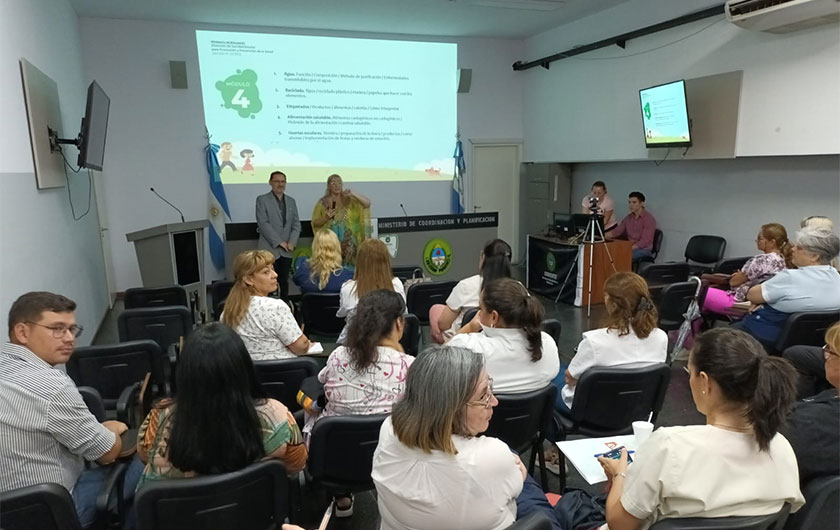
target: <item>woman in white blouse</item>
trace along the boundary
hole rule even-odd
[[[494,380],[494,389],[500,393],[513,393],[533,391],[544,387],[552,381],[558,373],[560,366],[557,346],[551,336],[541,331],[544,309],[540,301],[533,297],[521,283],[508,277],[486,283],[481,293],[479,311],[475,319],[464,327],[460,333],[448,341],[447,345],[467,348],[485,355],[487,371]]]
[[[298,325],[288,305],[282,300],[269,297],[278,287],[277,275],[273,268],[274,258],[270,252],[254,250],[241,253],[234,259],[233,270],[235,282],[225,303],[225,308],[220,321],[237,331],[255,361],[290,358],[307,353],[310,346],[310,342]]]
[[[598,458],[611,484],[606,504],[606,520],[610,530],[644,530],[657,521],[668,518],[746,516],[776,513],[788,502],[794,512],[805,503],[799,487],[797,462],[790,444],[779,431],[794,400],[796,372],[784,359],[768,356],[757,341],[745,333],[729,328],[715,328],[700,335],[690,355],[688,364],[691,393],[698,411],[706,416],[706,425],[667,427],[656,430],[633,456],[634,462],[628,466],[626,449],[619,460]]]
[[[337,341],[340,344],[344,344],[347,336],[348,327],[360,298],[366,294],[378,289],[392,290],[400,295],[405,302],[405,291],[402,282],[392,274],[390,256],[384,243],[378,239],[366,239],[359,247],[356,259],[354,279],[346,282],[342,286],[340,292],[340,306],[335,316],[346,319],[346,323]]]

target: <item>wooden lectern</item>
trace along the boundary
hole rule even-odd
[[[198,310],[206,314],[206,285],[204,271],[204,228],[210,225],[208,220],[195,221],[162,225],[126,234],[127,241],[133,242],[140,270],[143,287],[161,287],[175,285],[182,286],[187,292],[193,310]]]

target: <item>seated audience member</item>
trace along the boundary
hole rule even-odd
[[[397,293],[405,300],[405,291],[402,282],[392,274],[390,257],[386,245],[378,239],[365,239],[359,247],[356,260],[354,279],[344,283],[340,290],[340,306],[335,316],[346,319],[346,323],[337,341],[340,344],[345,344],[349,323],[352,319],[359,299],[368,293],[380,289],[392,290]]]
[[[114,462],[122,450],[121,435],[128,427],[119,421],[98,422],[88,409],[72,380],[55,366],[66,363],[74,352],[75,339],[82,331],[74,316],[75,302],[63,296],[47,292],[30,292],[21,296],[13,303],[9,312],[9,342],[4,343],[0,357],[0,494],[15,489],[47,482],[60,484],[71,493],[80,522],[85,526],[93,524],[96,518],[96,499],[102,489],[109,471],[106,465]],[[125,479],[124,493],[130,497],[138,477],[137,471],[130,469]],[[85,461],[95,461],[102,466],[85,470]]]
[[[824,229],[829,231],[833,231],[833,223],[828,217],[816,215],[817,216],[810,216],[803,219],[800,224],[800,228]]]
[[[804,486],[813,478],[830,475],[840,475],[840,400],[837,393],[840,388],[840,322],[828,329],[825,338],[826,344],[823,348],[825,378],[831,385],[830,389],[797,402],[789,418],[787,428],[783,431],[790,442],[797,456],[800,484]]]
[[[742,329],[757,338],[768,350],[772,349],[789,315],[798,312],[840,310],[840,273],[828,264],[840,251],[840,239],[834,234],[826,230],[806,228],[798,233],[797,242],[793,247],[792,263],[799,268],[781,271],[765,282],[748,289],[747,298],[751,303],[762,306],[747,315],[742,321],[733,325],[738,329]]]
[[[798,345],[786,348],[782,353],[782,357],[786,359],[794,366],[799,375],[796,395],[798,400],[813,396],[833,387],[827,380],[825,369],[826,363],[824,348],[814,346]]]
[[[277,289],[277,275],[273,268],[274,260],[269,251],[246,251],[236,257],[233,264],[235,282],[226,301],[221,321],[235,330],[243,340],[253,360],[266,360],[292,358],[307,353],[310,346],[310,342],[298,325],[289,306],[282,300],[267,296]]]
[[[724,314],[737,302],[745,302],[748,289],[765,281],[786,268],[793,266],[791,261],[792,251],[785,228],[781,225],[776,223],[763,224],[756,240],[757,249],[762,252],[749,259],[740,270],[732,274],[729,279],[730,290],[725,290],[712,287],[708,289],[704,304],[703,311],[720,314]]]
[[[540,487],[527,473],[519,458],[499,439],[478,435],[487,429],[497,401],[493,394],[493,382],[484,367],[484,357],[477,352],[448,345],[428,350],[419,355],[408,371],[404,398],[394,406],[391,416],[383,424],[373,461],[372,476],[377,492],[382,529],[428,529],[501,530],[534,510],[544,510],[553,522],[556,518]],[[555,521],[554,528],[560,530]]]
[[[610,238],[617,239],[626,239],[633,242],[632,261],[637,262],[643,258],[652,257],[653,240],[656,228],[656,220],[645,208],[645,195],[639,191],[630,192],[628,203],[630,212],[615,229],[610,232]]]
[[[607,311],[605,327],[585,332],[574,356],[564,374],[559,375],[555,382],[561,388],[555,407],[562,412],[570,412],[577,382],[586,370],[595,367],[611,367],[629,365],[642,367],[667,361],[668,334],[657,327],[658,313],[653,303],[645,280],[633,272],[619,272],[611,275],[604,284],[605,307]]]
[[[338,293],[343,283],[352,279],[353,271],[342,266],[342,257],[341,248],[338,238],[334,231],[323,229],[315,234],[312,245],[312,255],[307,259],[301,261],[294,273],[293,280],[303,293],[314,292],[321,292]]]
[[[603,181],[595,181],[592,186],[590,193],[585,196],[581,203],[581,213],[590,214],[591,212],[590,208],[594,205],[598,206],[597,213],[604,217],[604,230],[607,231],[615,228],[618,224],[614,214],[615,205],[612,198],[607,195],[607,187]],[[597,203],[591,200],[597,198]]]
[[[512,252],[510,246],[501,239],[494,239],[486,244],[480,255],[479,264],[479,274],[464,279],[458,282],[447,299],[445,304],[437,304],[432,306],[429,311],[430,333],[432,340],[437,343],[442,343],[454,336],[463,324],[462,319],[466,312],[479,306],[479,299],[482,283],[488,283],[498,278],[511,278],[511,268],[510,261]]]
[[[478,317],[447,343],[451,346],[471,349],[484,355],[487,372],[493,378],[495,391],[499,393],[513,393],[533,391],[544,387],[552,381],[559,371],[559,359],[557,345],[551,336],[541,331],[544,309],[541,302],[530,294],[520,282],[509,278],[501,278],[488,283],[482,288]]]
[[[716,328],[698,336],[688,362],[690,388],[697,410],[706,417],[706,425],[666,427],[657,429],[633,456],[634,463],[628,467],[626,450],[622,451],[621,460],[598,458],[610,483],[606,505],[606,520],[610,529],[633,530],[647,528],[657,521],[668,518],[764,515],[779,512],[787,501],[795,513],[804,503],[799,484],[796,458],[790,444],[779,431],[793,402],[794,372],[787,362],[767,355],[759,343],[745,333],[727,328]]]
[[[304,468],[307,453],[301,434],[293,417],[282,403],[266,397],[256,377],[252,360],[242,340],[231,328],[219,323],[211,323],[200,328],[187,339],[180,357],[177,374],[177,398],[160,401],[145,419],[138,433],[138,456],[146,465],[138,488],[151,481],[225,473],[239,470],[261,459],[276,458],[281,460],[291,475]]]

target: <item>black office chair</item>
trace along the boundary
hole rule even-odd
[[[741,269],[748,260],[752,258],[752,256],[743,256],[745,257],[724,258],[717,262],[712,269],[712,273],[727,274],[732,274]]]
[[[268,396],[281,402],[293,413],[301,408],[296,399],[297,394],[301,387],[301,383],[305,378],[317,375],[320,369],[318,364],[314,359],[305,357],[277,360],[255,361],[254,365],[258,381]]]
[[[143,381],[147,373],[151,374],[149,391],[155,391],[159,395],[164,395],[166,391],[163,363],[169,361],[163,358],[159,345],[151,340],[141,340],[109,345],[78,347],[66,364],[67,375],[79,386],[89,386],[95,388],[101,395],[106,411],[115,411],[119,409],[118,405],[121,401],[130,407],[134,403],[126,403],[133,390],[133,386]]]
[[[672,262],[674,263],[654,264],[650,265],[640,270],[639,273],[646,281],[650,285],[661,285],[687,281],[689,276],[689,264],[682,262]]]
[[[307,470],[312,479],[312,483],[319,492],[338,494],[371,490],[374,486],[371,476],[373,455],[378,443],[380,427],[388,414],[371,415],[331,416],[322,418],[316,422],[311,432]]]
[[[513,524],[504,530],[552,530],[553,527],[548,515],[540,511],[536,511],[518,520]]]
[[[200,529],[205,530],[256,529],[279,529],[288,513],[288,481],[285,467],[279,460],[270,459],[255,463],[241,470],[229,473],[174,480],[151,481],[138,491],[135,502],[140,530],[167,530]]]
[[[702,274],[711,272],[714,265],[722,259],[726,248],[726,241],[723,237],[711,235],[697,235],[690,238],[685,249],[684,256],[687,263],[694,262],[697,264],[690,264],[690,274],[698,276]]]
[[[334,341],[339,335],[345,324],[345,319],[335,316],[340,306],[340,294],[311,292],[302,294],[301,303],[302,320],[307,335],[313,335]]]
[[[421,283],[410,286],[407,293],[407,302],[408,312],[416,315],[422,325],[429,325],[429,310],[433,304],[445,304],[446,300],[457,282],[453,281],[445,281],[443,282],[433,282]]]
[[[392,275],[397,278],[404,282],[407,280],[414,278],[421,278],[423,275],[423,269],[419,266],[392,266]]]
[[[555,412],[554,419],[558,432],[558,440],[565,440],[569,434],[579,434],[589,437],[615,436],[632,433],[632,421],[649,420],[655,423],[664,401],[670,379],[670,367],[664,363],[641,367],[594,367],[587,370],[582,374],[577,383],[570,414],[566,415]],[[559,465],[560,469],[561,491],[565,488],[564,457],[561,451]]]
[[[228,296],[234,284],[234,281],[226,280],[216,280],[211,283],[210,288],[210,299],[212,306],[214,320],[218,321],[224,308],[224,303]]]
[[[687,281],[666,285],[662,290],[658,300],[658,304],[659,320],[658,327],[666,332],[679,329],[684,320],[684,316],[691,302],[696,296],[698,284],[695,277],[695,281]]]
[[[130,288],[125,291],[124,300],[124,305],[125,309],[172,306],[180,306],[189,307],[187,294],[184,288],[180,286],[174,285],[174,286],[150,288]]]
[[[782,530],[790,510],[790,505],[786,503],[780,512],[772,514],[756,516],[723,517],[711,518],[671,518],[662,520],[651,526],[649,530],[719,530],[723,529],[730,530]],[[821,527],[796,527],[804,529],[811,528],[817,529]]]
[[[472,321],[479,310],[479,308],[475,307],[477,308],[471,308],[466,311],[463,318],[462,319],[462,326]]]
[[[840,476],[826,476],[813,479],[801,489],[806,502],[805,506],[790,516],[783,529],[787,530],[822,529],[836,528],[840,519]]]
[[[414,315],[410,313],[405,315],[405,325],[400,343],[403,347],[405,353],[416,357],[419,352],[419,347],[422,336],[421,326],[418,318]]]
[[[822,346],[827,329],[840,320],[840,311],[820,311],[818,312],[806,312],[794,313],[789,316],[775,345],[775,353],[780,355],[785,349],[793,345]]]
[[[649,257],[643,257],[638,260],[637,265],[638,266],[643,263],[654,263],[660,251],[664,234],[661,230],[657,228],[654,233],[651,252],[652,255]]]
[[[555,343],[559,345],[562,328],[560,321],[553,319],[546,319],[542,321],[541,326],[542,330],[548,334],[553,338]]]
[[[539,457],[541,483],[544,491],[548,489],[547,474],[542,446],[553,416],[555,401],[558,389],[552,382],[545,387],[535,391],[512,394],[495,394],[499,404],[494,408],[488,430],[483,434],[503,440],[512,449],[520,453],[530,449],[531,453],[528,468],[529,473],[533,473],[536,458]]]
[[[190,310],[183,306],[162,306],[164,307],[148,308],[126,309],[118,316],[118,333],[120,342],[143,340],[154,340],[164,352],[168,351],[171,345],[178,343],[182,337],[187,338],[192,331],[192,316]]]
[[[0,527],[4,530],[82,530],[82,526],[79,521],[73,500],[68,490],[59,484],[51,483],[44,483],[3,492],[0,496]]]

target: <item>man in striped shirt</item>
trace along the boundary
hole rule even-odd
[[[95,501],[107,473],[102,467],[85,470],[84,460],[108,464],[117,458],[121,450],[120,435],[128,429],[125,424],[115,421],[98,422],[89,411],[71,379],[63,372],[53,368],[58,364],[66,363],[74,349],[75,339],[83,329],[76,324],[74,314],[76,303],[63,296],[46,292],[30,292],[17,299],[11,307],[9,315],[9,341],[3,345],[0,354],[0,492],[46,482],[58,483],[70,490],[81,522],[85,526],[95,520]]]

